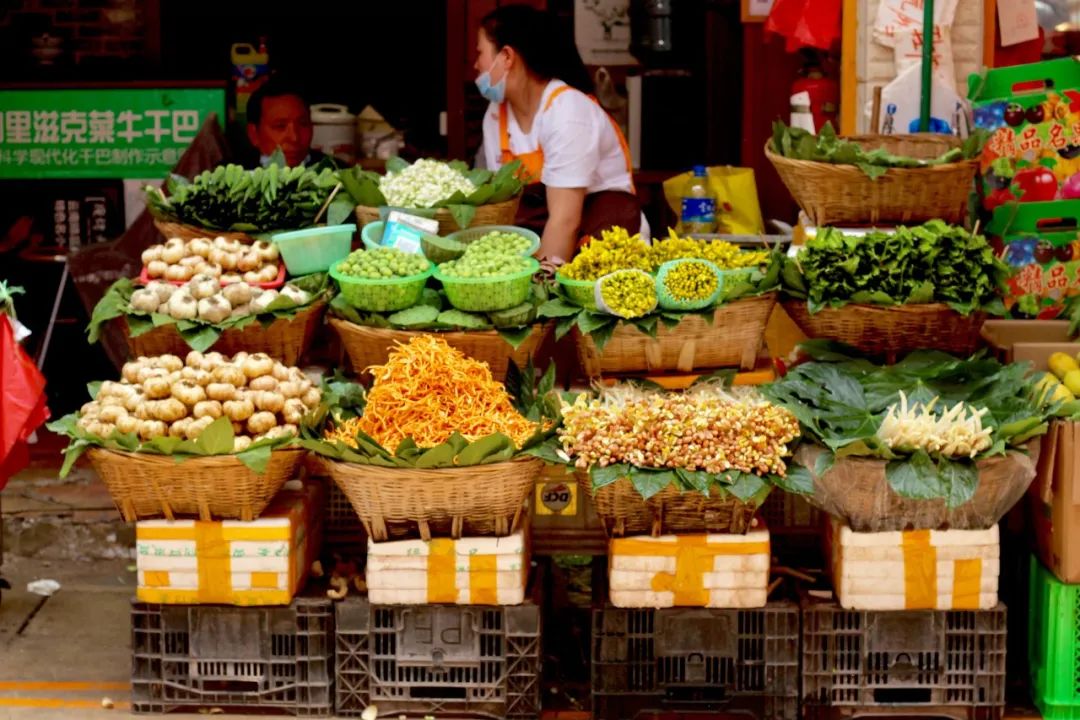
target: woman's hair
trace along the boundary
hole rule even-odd
[[[552,13],[537,10],[529,5],[504,5],[482,18],[481,26],[487,36],[497,48],[512,47],[523,59],[529,70],[543,80],[558,79],[587,94],[594,93],[593,84],[574,42],[572,34],[565,31]]]

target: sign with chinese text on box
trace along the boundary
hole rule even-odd
[[[221,88],[187,88],[183,89],[100,89],[0,90],[0,179],[85,178],[148,178],[164,176],[175,165],[211,112],[223,119],[225,110],[225,91]]]

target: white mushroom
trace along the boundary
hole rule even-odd
[[[146,284],[146,289],[154,292],[158,299],[159,303],[163,303],[167,302],[177,289],[174,285],[168,282],[156,281],[156,280]]]
[[[242,282],[229,285],[223,288],[222,292],[225,297],[233,307],[246,304],[251,301],[253,296],[251,286]]]
[[[190,320],[195,318],[198,312],[198,301],[191,295],[185,291],[175,292],[170,298],[168,305],[169,311],[169,315],[176,319]]]
[[[212,324],[220,323],[229,318],[232,308],[226,299],[220,295],[215,295],[198,300],[198,313],[199,319]]]
[[[154,260],[147,264],[146,268],[148,276],[151,278],[164,278],[170,265],[162,260]]]

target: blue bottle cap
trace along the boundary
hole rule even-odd
[[[700,177],[705,177],[707,174],[707,169],[705,165],[694,165],[693,168],[693,175]]]

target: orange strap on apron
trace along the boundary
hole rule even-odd
[[[506,164],[516,159],[522,163],[521,175],[530,184],[539,182],[544,164],[543,148],[538,145],[535,151],[514,154],[511,149],[508,122],[508,107],[505,101],[499,105],[500,162]],[[612,116],[605,111],[605,115],[608,117],[624,155],[627,172],[630,177],[631,191],[637,193],[633,181],[632,161],[629,147],[621,128]],[[575,89],[564,85],[551,92],[542,111],[548,111],[557,97],[564,92]],[[586,96],[599,106],[598,100],[592,95]]]

